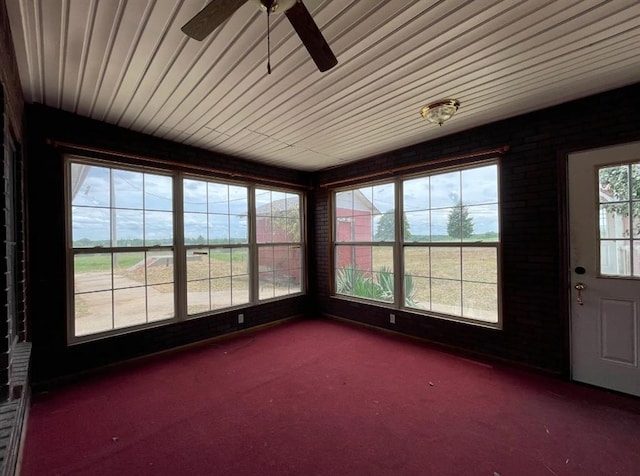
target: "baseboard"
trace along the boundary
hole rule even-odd
[[[485,363],[494,363],[508,366],[530,371],[543,375],[563,380],[567,380],[561,372],[557,372],[525,363],[504,358],[490,354],[480,352],[436,341],[406,333],[377,326],[359,321],[338,316],[326,313],[322,313],[323,317],[358,327],[363,327],[380,332],[409,339],[421,343],[456,356],[471,359]]]
[[[32,391],[36,393],[49,390],[58,387],[63,386],[106,371],[133,364],[168,356],[172,354],[184,352],[245,334],[255,332],[286,323],[295,320],[303,318],[303,314],[299,314],[270,322],[249,327],[239,330],[174,347],[132,358],[74,373],[57,377],[47,380],[31,383]]]

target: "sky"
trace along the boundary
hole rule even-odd
[[[74,164],[72,166],[72,232],[74,241],[85,238],[94,241],[109,240],[113,231],[118,240],[129,239],[143,239],[168,243],[173,239],[173,181],[171,176],[165,175],[110,169],[105,167]],[[248,241],[248,187],[188,178],[183,181],[183,192],[185,238],[208,237],[212,239],[230,239],[235,243]],[[270,203],[282,201],[289,207],[299,207],[299,196],[295,194],[256,188],[256,208],[263,213],[271,213]]]
[[[73,239],[108,240],[111,235],[111,214],[115,219],[115,232],[118,239],[140,239],[172,241],[172,217],[173,195],[171,176],[122,170],[115,170],[104,167],[73,164]],[[404,208],[413,235],[446,234],[447,219],[451,208],[461,200],[473,218],[475,233],[498,232],[497,164],[406,180],[402,183]],[[185,178],[183,188],[185,233],[187,238],[205,237],[222,238],[247,239],[248,187]],[[381,214],[394,208],[394,184],[390,183],[364,187],[359,189],[374,205]],[[285,200],[288,206],[299,201],[297,195],[276,191],[258,189],[256,195],[256,209],[269,211],[268,204]],[[112,192],[115,210],[109,210]],[[110,173],[114,179],[110,183]]]
[[[448,217],[451,210],[461,199],[474,221],[474,233],[498,232],[498,188],[497,165],[489,165],[471,169],[435,174],[430,176],[404,180],[402,184],[403,205],[411,233],[415,235],[447,235],[447,227]],[[373,203],[380,215],[394,209],[394,184],[390,182],[386,184],[379,184],[358,189]]]

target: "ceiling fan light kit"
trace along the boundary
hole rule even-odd
[[[271,13],[280,13],[284,12],[306,49],[318,68],[322,72],[329,70],[337,64],[337,60],[311,15],[301,0],[250,0],[258,7],[267,13],[267,38],[269,38],[269,24],[268,20]],[[198,13],[181,28],[186,35],[199,41],[205,38],[229,18],[249,0],[213,0]],[[268,62],[268,73],[272,71]]]
[[[457,111],[460,105],[460,101],[453,99],[445,99],[425,106],[422,108],[421,113],[422,117],[426,119],[430,122],[442,126],[442,124],[453,116]]]

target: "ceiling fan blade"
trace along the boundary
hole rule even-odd
[[[241,7],[247,0],[213,0],[180,29],[185,33],[185,34],[194,39],[201,41],[212,32],[226,20],[233,15],[233,13]]]
[[[285,14],[320,71],[323,72],[329,70],[337,64],[337,60],[335,56],[309,12],[302,1],[298,0],[293,6],[285,11]]]

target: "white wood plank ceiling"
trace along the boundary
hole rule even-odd
[[[6,0],[26,101],[51,106],[185,144],[279,166],[312,171],[349,162],[505,118],[640,81],[640,0],[549,0],[303,0],[338,59],[337,67],[320,74],[284,14],[271,16],[271,75],[267,74],[266,14],[249,1],[202,43],[188,38],[179,29],[210,0]],[[419,115],[422,105],[444,98],[456,98],[462,103],[459,112],[441,127],[428,123]]]

